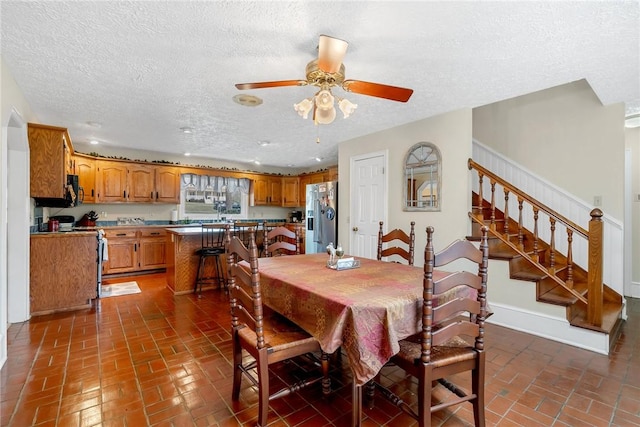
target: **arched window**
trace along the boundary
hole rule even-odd
[[[404,192],[403,210],[408,211],[440,211],[441,207],[441,156],[439,150],[434,144],[426,142],[421,142],[411,147],[405,158],[404,167]]]

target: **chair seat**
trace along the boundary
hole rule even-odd
[[[431,363],[435,368],[467,360],[471,360],[476,358],[478,353],[475,351],[473,346],[463,339],[457,336],[441,345],[431,347]],[[393,357],[401,360],[406,363],[411,364],[419,363],[421,355],[420,333],[399,341],[400,351]]]
[[[206,248],[197,249],[196,254],[202,256],[208,256],[221,255],[225,253],[225,251],[224,247],[204,247]]]
[[[263,326],[265,342],[270,351],[281,351],[293,346],[300,347],[308,341],[308,344],[317,343],[316,339],[309,334],[294,323],[274,312],[265,315],[263,319]],[[242,327],[238,332],[240,338],[245,341],[254,343],[258,340],[254,331],[247,327]]]

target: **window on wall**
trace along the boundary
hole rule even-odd
[[[426,142],[421,142],[411,147],[405,158],[404,166],[403,195],[404,193],[403,210],[408,211],[439,211],[441,207],[441,158],[439,150],[434,144]]]
[[[182,218],[190,217],[200,219],[231,219],[248,217],[248,198],[250,180],[245,178],[235,178],[189,174],[182,174],[181,179],[181,202],[180,209]]]

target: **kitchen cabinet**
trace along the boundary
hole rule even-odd
[[[135,202],[150,203],[154,201],[155,189],[154,178],[155,180],[155,168],[149,165],[132,163],[128,163],[127,166],[128,175],[127,190],[127,202]]]
[[[181,171],[179,167],[161,166],[157,166],[155,170],[155,186],[156,196],[155,201],[161,203],[176,204],[180,203],[180,179]]]
[[[140,242],[139,265],[139,269],[144,270],[164,268],[166,267],[166,229],[146,228],[141,230],[140,231]]]
[[[72,233],[38,233],[30,235],[30,311],[32,315],[46,314],[57,311],[89,307],[92,299],[97,297],[97,239],[96,232],[74,232]]]
[[[97,202],[105,203],[122,202],[145,203],[166,203],[177,204],[180,200],[180,169],[176,167],[150,165],[142,163],[99,160],[96,163],[96,174]]]
[[[112,274],[132,272],[137,271],[139,266],[138,255],[138,243],[139,245],[138,232],[135,230],[105,230],[105,237],[107,238],[108,260],[103,262],[103,274]]]
[[[96,160],[96,177],[97,199],[98,203],[124,202],[128,199],[126,197],[127,175],[127,169],[125,163],[103,160]]]
[[[63,199],[66,194],[67,174],[73,174],[73,162],[71,158],[72,148],[66,129],[58,127],[28,123],[28,135],[30,155],[30,196],[36,198],[48,198]]]
[[[337,167],[332,167],[325,171],[302,175],[299,176],[300,181],[299,190],[299,206],[306,206],[306,185],[313,184],[331,181],[338,181],[338,172]]]
[[[83,203],[95,203],[97,198],[96,183],[96,162],[94,158],[80,155],[75,155],[74,158],[75,172],[78,176],[79,187],[83,188],[84,196]]]
[[[265,175],[254,179],[254,205],[261,205],[282,206],[282,178]]]
[[[108,248],[108,260],[103,262],[103,274],[137,273],[143,271],[166,268],[166,231],[164,227],[153,227],[145,226],[137,228],[114,228],[105,230]]]
[[[299,201],[299,177],[283,177],[282,180],[282,207],[296,207],[300,206]]]

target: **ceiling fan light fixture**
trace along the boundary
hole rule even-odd
[[[358,105],[350,102],[349,100],[343,98],[339,101],[338,105],[340,109],[343,114],[345,119],[347,118],[357,109]]]
[[[299,103],[298,104],[294,104],[294,109],[299,115],[305,119],[307,119],[309,113],[313,107],[313,103],[311,98],[308,98],[303,100]]]
[[[331,93],[329,89],[323,89],[316,94],[315,98],[315,102],[318,109],[323,110],[328,110],[333,109],[334,101],[334,97]]]
[[[330,109],[324,109],[316,108],[315,117],[315,122],[319,124],[329,124],[334,121],[336,116],[336,112],[335,108],[331,107]]]

